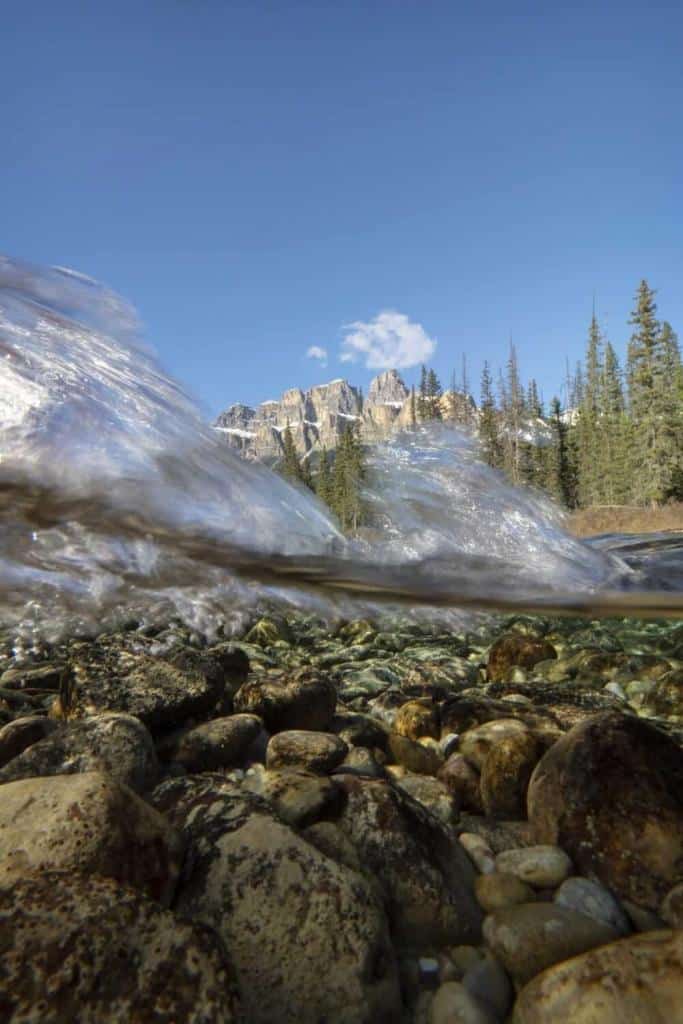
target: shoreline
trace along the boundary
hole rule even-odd
[[[656,508],[648,508],[640,506],[595,506],[570,512],[567,521],[567,527],[570,533],[578,537],[588,537],[608,533],[642,533],[683,532],[683,502],[675,502]]]

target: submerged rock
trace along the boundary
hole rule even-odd
[[[683,877],[683,751],[672,739],[639,718],[611,712],[593,717],[572,730],[544,755],[534,771],[528,790],[529,819],[539,842],[557,844],[567,851],[582,874],[597,879],[618,894],[643,907],[656,910],[667,891]]]
[[[266,752],[266,766],[271,769],[297,768],[322,774],[332,772],[344,759],[348,752],[348,745],[335,735],[307,730],[291,730],[278,733],[269,740]]]
[[[545,1024],[552,1021],[565,1021],[577,1024],[641,1024],[648,1022],[667,1024],[683,1024],[683,931],[659,931],[631,937],[605,945],[546,970],[523,988],[516,1002],[512,1019],[514,1024]]]
[[[480,934],[482,915],[474,894],[474,870],[451,830],[435,817],[389,782],[360,780],[345,776],[340,779],[348,799],[338,823],[357,848],[359,858],[365,869],[377,878],[384,891],[394,940],[398,946],[422,953],[447,945],[476,941]]]
[[[398,980],[384,912],[372,886],[362,876],[326,856],[274,815],[267,803],[217,777],[205,776],[166,782],[156,790],[155,801],[177,825],[185,828],[193,843],[194,855],[191,872],[180,887],[175,904],[178,912],[214,927],[222,938],[237,971],[247,1019],[254,1024],[316,1024],[323,1019],[333,1024],[391,1024],[401,1016]]]
[[[98,876],[40,870],[0,881],[0,1004],[3,1020],[25,1024],[72,1024],[76,1021],[105,1021],[109,1024],[154,1021],[161,1024],[232,1024],[242,1020],[233,972],[217,939],[206,929],[182,920],[132,889]]]
[[[516,667],[528,669],[533,667],[540,662],[557,658],[557,652],[551,643],[544,639],[516,632],[503,635],[497,639],[490,649],[487,666],[487,678],[493,682],[506,681],[511,677],[512,670]]]
[[[30,745],[0,769],[0,783],[27,778],[73,774],[98,771],[142,794],[157,782],[158,769],[157,758],[151,735],[139,719],[131,715],[116,713],[102,713],[89,718],[66,723],[54,723],[47,735]]]
[[[496,911],[485,919],[483,930],[485,939],[490,948],[516,982],[523,985],[536,975],[550,966],[593,948],[620,938],[617,932],[605,924],[553,904],[535,902],[507,907]]]
[[[185,845],[180,834],[159,813],[128,789],[97,773],[86,773],[79,775],[29,779],[8,783],[0,787],[0,878],[34,868],[98,874],[132,886],[165,905],[170,904],[179,874]]]
[[[236,711],[258,715],[263,721],[267,730],[272,733],[288,730],[307,730],[325,732],[331,728],[336,704],[336,689],[328,678],[310,669],[300,669],[281,677],[253,679],[245,683],[236,694],[234,704]]]
[[[177,761],[190,773],[215,771],[224,768],[236,767],[242,764],[250,747],[262,731],[262,721],[255,715],[237,714],[227,717],[221,717],[202,724],[164,737],[157,746],[160,757],[166,761]]]

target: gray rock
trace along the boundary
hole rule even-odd
[[[486,1007],[473,997],[463,984],[455,981],[449,981],[440,986],[435,995],[430,1007],[429,1016],[429,1024],[498,1024],[498,1018]]]
[[[291,826],[304,827],[315,822],[325,814],[337,813],[343,801],[343,792],[331,779],[301,770],[289,769],[280,771],[264,769],[261,765],[255,765],[247,771],[242,784],[244,788],[260,796],[270,804],[280,818]]]
[[[182,862],[185,845],[179,832],[150,806],[125,787],[95,772],[77,775],[27,779],[0,786],[0,878],[35,868],[103,875],[132,886],[166,906],[171,903]]]
[[[571,860],[563,850],[556,846],[539,845],[522,849],[505,851],[496,857],[496,869],[501,872],[509,873],[523,881],[540,888],[554,887],[560,885],[571,872],[572,868]]]
[[[514,998],[513,987],[507,974],[500,963],[494,956],[487,954],[484,958],[473,964],[466,971],[463,978],[463,986],[480,1004],[491,1010],[497,1019],[501,1020],[506,1017]]]
[[[581,877],[572,877],[565,880],[555,894],[555,903],[604,923],[615,929],[621,935],[628,935],[631,931],[629,919],[619,902],[605,887],[594,881]]]
[[[155,791],[155,803],[190,834],[195,852],[191,872],[179,889],[175,904],[177,912],[215,928],[224,942],[239,975],[246,1018],[253,1024],[270,1024],[275,1020],[284,1024],[316,1024],[324,1018],[332,1024],[390,1024],[399,1018],[400,1002],[396,967],[383,908],[366,879],[326,856],[275,816],[265,802],[214,775],[167,781]]]

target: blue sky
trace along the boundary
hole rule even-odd
[[[211,416],[237,399],[252,403],[341,375],[366,387],[377,365],[400,349],[404,363],[437,343],[431,361],[446,383],[466,352],[476,392],[483,358],[502,366],[511,335],[525,376],[536,375],[547,400],[560,384],[565,360],[581,356],[593,299],[607,334],[623,353],[633,295],[641,276],[658,289],[659,313],[683,333],[683,60],[683,8],[680,3],[605,3],[333,2],[190,0],[103,3],[39,0],[4,7],[0,54],[0,250],[34,261],[70,266],[107,282],[135,303],[164,365],[190,389]],[[327,367],[305,354],[312,346],[328,351]],[[410,383],[418,370],[403,370]]]

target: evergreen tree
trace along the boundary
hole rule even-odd
[[[494,468],[500,468],[502,464],[502,449],[498,418],[492,388],[492,382],[488,362],[484,361],[481,382],[480,414],[479,423],[479,434],[485,461]]]
[[[605,345],[600,407],[600,434],[603,446],[602,470],[603,474],[603,497],[606,504],[626,504],[630,497],[630,488],[628,448],[630,432],[630,423],[626,413],[619,363],[613,347],[609,341]]]
[[[315,489],[318,497],[329,506],[332,507],[333,503],[333,479],[328,450],[324,446],[321,453],[317,477],[316,476]]]
[[[429,418],[428,413],[427,375],[427,371],[426,367],[423,363],[421,366],[420,378],[417,402],[417,416],[419,421],[423,421]]]
[[[574,490],[567,437],[568,429],[562,417],[560,400],[555,396],[551,401],[550,414],[550,423],[552,434],[552,442],[548,448],[546,476],[544,483],[545,487],[554,498],[567,507],[571,507]]]
[[[410,423],[411,429],[415,429],[417,422],[417,410],[415,386],[413,385],[411,389],[410,404]]]
[[[582,387],[582,397],[579,403],[577,424],[578,470],[578,502],[583,507],[604,502],[604,463],[600,419],[600,408],[602,400],[602,339],[595,312],[593,313],[589,329],[585,365],[586,369]]]
[[[305,474],[295,444],[289,421],[288,420],[282,436],[283,452],[283,458],[281,470],[282,475],[291,481],[304,482]]]
[[[657,505],[671,496],[681,459],[681,445],[677,429],[677,405],[673,380],[667,378],[667,368],[672,359],[673,349],[670,334],[662,330],[656,316],[655,292],[642,280],[636,296],[636,306],[630,321],[635,329],[630,341],[628,355],[629,403],[633,429],[632,461],[633,495],[637,503]]]
[[[442,388],[434,369],[429,369],[427,374],[426,387],[427,408],[428,418],[432,420],[439,420],[442,418],[440,402],[442,395]]]
[[[349,426],[342,433],[337,448],[332,481],[332,506],[343,530],[355,532],[363,522],[364,511],[361,493],[362,485],[366,475],[365,457],[358,431],[355,427]]]

